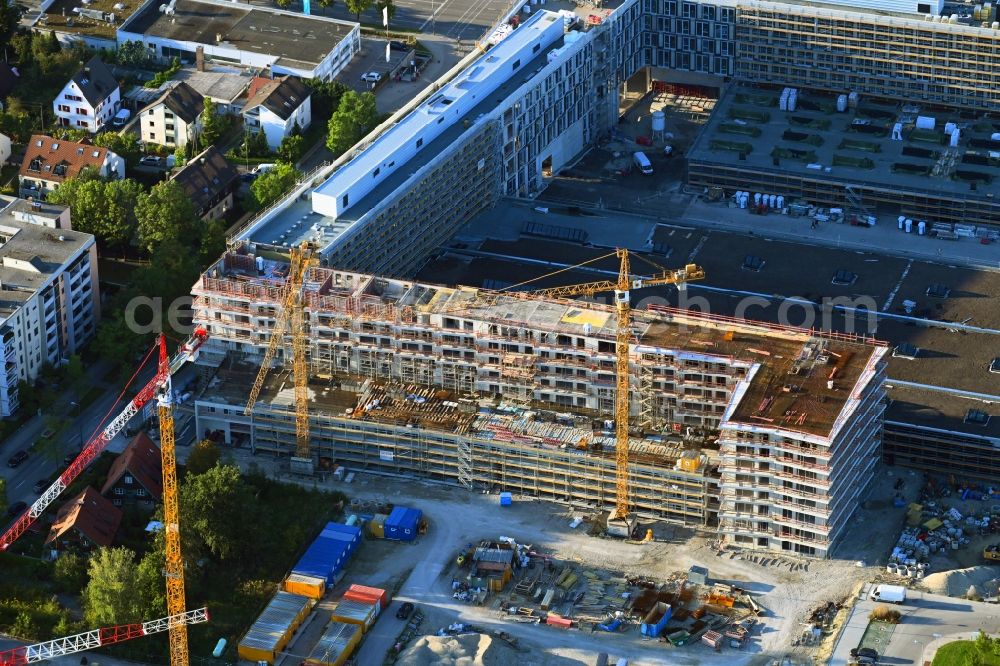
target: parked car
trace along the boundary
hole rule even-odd
[[[407,619],[412,612],[414,607],[414,604],[410,602],[404,602],[396,612],[396,619]]]
[[[254,168],[252,172],[255,177],[268,172],[272,170],[277,166],[273,163],[263,163],[258,165]]]
[[[139,162],[141,165],[148,166],[159,166],[163,163],[163,158],[156,156],[150,155],[146,155],[141,158]]]
[[[52,479],[48,478],[42,478],[35,482],[33,487],[35,493],[40,493],[49,488],[52,483]]]
[[[127,109],[120,109],[115,115],[112,122],[113,126],[117,127],[121,127],[127,124],[131,116],[131,111]]]
[[[22,501],[18,501],[10,504],[7,510],[7,514],[10,518],[18,515],[22,513],[27,507],[26,503]]]
[[[868,647],[856,648],[851,649],[850,654],[851,659],[860,664],[877,664],[878,657],[878,653],[875,649]]]
[[[361,81],[369,83],[378,83],[382,78],[380,73],[372,71],[373,72],[367,72],[361,75]]]
[[[19,466],[28,459],[29,455],[27,451],[21,450],[15,453],[8,459],[7,464],[9,468],[15,468]]]

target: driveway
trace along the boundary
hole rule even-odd
[[[1000,606],[909,590],[906,602],[896,607],[902,614],[902,620],[894,629],[884,650],[884,655],[880,655],[879,663],[892,665],[923,664],[923,653],[929,643],[945,636],[980,631],[995,632],[1000,623]],[[829,664],[831,666],[846,666],[849,662],[849,653],[852,648],[857,647],[868,624],[868,616],[877,604],[867,600],[867,596],[855,605],[842,633]]]

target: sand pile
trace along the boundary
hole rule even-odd
[[[421,638],[399,655],[398,663],[407,664],[431,664],[445,666],[508,666],[519,662],[519,654],[504,642],[495,640],[489,636],[482,634],[465,634],[460,636],[426,636]]]
[[[988,584],[992,580],[1000,578],[1000,566],[981,565],[962,569],[957,569],[930,574],[922,581],[922,585],[932,593],[960,597],[964,597],[970,586],[976,586],[982,595],[989,589],[995,587]]]

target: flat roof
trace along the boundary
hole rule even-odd
[[[744,403],[775,389],[775,377],[790,387],[796,413],[794,423],[788,422],[790,407],[782,394],[764,406],[760,399],[733,412],[732,420],[771,421],[773,427],[826,436],[840,414],[855,383],[874,356],[885,350],[878,345],[814,334],[804,330],[721,319],[678,310],[634,310],[635,346],[651,345],[681,358],[734,365],[747,369],[761,363],[768,369],[755,375]],[[311,268],[304,285],[308,310],[342,312],[353,316],[369,308],[384,312],[386,308],[406,309],[447,318],[468,319],[508,326],[522,324],[546,332],[615,341],[616,333],[612,306],[465,287],[454,287],[379,277],[324,268]],[[280,272],[265,270],[261,276],[249,256],[228,254],[193,288],[196,293],[221,293],[258,300],[275,300],[285,280]],[[826,386],[835,367],[835,388]]]
[[[240,97],[249,85],[252,78],[248,71],[223,71],[209,66],[205,71],[198,71],[197,69],[185,67],[178,71],[169,84],[184,82],[204,96],[210,97],[216,100],[224,100],[229,103]]]
[[[160,2],[151,2],[121,26],[121,31],[186,42],[232,47],[238,50],[278,57],[277,62],[285,65],[316,67],[327,54],[355,28],[358,24],[324,17],[306,15],[226,2],[213,2],[209,0],[177,0],[173,14],[169,16],[159,10]]]
[[[69,260],[80,251],[94,242],[93,235],[68,230],[54,229],[17,220],[4,211],[0,216],[0,316],[7,317],[29,299]]]
[[[914,426],[955,432],[977,437],[993,439],[1000,456],[1000,399],[989,401],[958,393],[898,385],[889,381],[887,389],[889,400],[885,420],[899,422]],[[968,421],[969,410],[978,411],[990,417],[985,424]],[[1000,385],[1000,380],[995,384]]]
[[[313,212],[311,203],[297,198],[295,202],[278,212],[263,224],[250,229],[239,238],[256,243],[286,246],[290,247],[308,240],[316,240],[324,250],[337,242],[359,220],[377,205],[391,196],[406,180],[435,160],[463,134],[476,129],[473,123],[467,128],[466,122],[474,122],[494,109],[546,65],[549,52],[563,45],[563,39],[542,50],[517,74],[509,78],[414,155],[402,168],[396,169],[389,174],[365,196],[353,204],[336,218]],[[390,158],[394,149],[391,143],[381,144],[381,137],[361,155],[367,155],[365,165],[370,166]],[[387,135],[420,111],[421,106],[382,136]],[[352,168],[353,160],[342,168]],[[338,172],[334,172],[326,182],[335,177]]]
[[[723,96],[687,156],[690,161],[839,182],[845,181],[892,190],[990,200],[1000,195],[1000,142],[991,141],[992,134],[1000,131],[1000,124],[985,114],[914,103],[901,103],[862,95],[857,108],[841,113],[836,111],[837,95],[799,88],[795,112],[779,110],[781,91],[733,85]],[[952,149],[943,130],[947,123],[955,123],[960,130],[959,145]],[[934,131],[914,129],[918,116],[933,117],[936,122]],[[903,140],[891,139],[894,124],[903,123]],[[980,178],[972,190],[972,178]],[[737,148],[741,145],[749,147],[748,152]]]

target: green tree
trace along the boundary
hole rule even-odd
[[[185,478],[181,492],[181,512],[184,517],[184,528],[205,545],[206,549],[220,561],[227,561],[249,547],[246,537],[246,523],[251,522],[257,508],[256,499],[250,488],[241,477],[239,468],[231,465],[218,465],[199,475],[189,475]]]
[[[16,3],[0,2],[0,43],[7,44],[18,28],[19,22],[21,18],[21,12],[20,5]]]
[[[139,353],[147,348],[148,338],[132,331],[126,322],[120,309],[114,309],[112,315],[104,320],[98,325],[93,343],[94,349],[99,357],[107,359],[116,364],[120,375],[128,376],[133,370]]]
[[[14,142],[23,143],[27,143],[30,139],[32,132],[32,119],[26,112],[22,111],[6,110],[8,111],[0,111],[0,132],[12,138]]]
[[[211,440],[206,439],[200,441],[191,451],[187,459],[185,470],[187,475],[198,475],[206,472],[217,465],[221,458],[221,453],[219,447]]]
[[[125,66],[136,67],[141,67],[145,66],[149,58],[148,52],[145,46],[141,40],[127,40],[119,46],[116,56],[118,63]]]
[[[78,354],[72,354],[69,358],[65,367],[66,378],[71,382],[75,384],[79,382],[84,377],[85,371],[81,358]]]
[[[63,592],[74,596],[80,594],[87,583],[87,561],[75,553],[66,553],[59,556],[54,565],[53,576],[55,581]]]
[[[70,206],[73,213],[74,229],[93,234],[110,246],[123,247],[130,243],[136,232],[139,199],[143,195],[141,184],[129,179],[106,181],[101,179],[91,170],[85,170],[80,176],[66,181],[60,188],[48,194],[48,199],[54,203]]]
[[[203,110],[200,117],[202,126],[200,138],[200,146],[205,147],[213,145],[220,139],[226,128],[226,122],[224,117],[218,114],[214,101],[210,97],[205,97]]]
[[[190,243],[174,238],[167,238],[158,245],[152,255],[149,264],[133,274],[133,284],[137,293],[142,295],[161,298],[166,309],[174,299],[190,294],[190,285],[196,281],[200,271],[197,254],[191,251]]]
[[[255,179],[250,187],[250,197],[245,207],[254,210],[259,210],[268,206],[276,201],[295,186],[298,181],[300,174],[292,165],[284,163],[278,163],[275,167]]]
[[[30,613],[26,611],[21,611],[16,615],[15,620],[11,628],[11,634],[17,637],[25,639],[34,639],[38,637],[39,629],[34,619]]]
[[[352,91],[347,91],[341,98],[338,107],[329,120],[328,127],[327,147],[338,156],[353,146],[375,126],[378,118],[374,96],[371,92],[359,93]]]
[[[197,212],[193,204],[177,181],[169,180],[156,184],[148,194],[140,195],[135,210],[138,225],[137,230],[140,245],[150,253],[154,252],[158,245],[169,239],[191,242],[198,222]]]
[[[336,0],[317,0],[317,5],[325,10],[333,6]]]
[[[341,98],[350,88],[346,85],[338,81],[325,81],[321,79],[316,78],[305,81],[312,91],[312,109],[315,123],[317,118],[327,119],[338,108]]]
[[[286,9],[291,5],[292,0],[275,0],[275,3],[279,8]]]
[[[166,596],[163,572],[165,557],[165,551],[162,534],[158,536],[154,543],[154,547],[147,551],[140,561],[137,570],[136,589],[139,596],[143,599],[147,614],[151,618],[166,616]]]
[[[201,240],[199,251],[199,263],[204,266],[208,265],[220,256],[226,250],[226,224],[220,219],[215,219],[210,221],[205,224]]]
[[[345,6],[347,10],[355,15],[357,22],[360,22],[360,15],[372,6],[373,0],[345,0]]]
[[[88,626],[100,626],[122,624],[148,618],[144,601],[134,584],[138,577],[138,565],[133,551],[124,547],[100,548],[90,559],[88,569],[88,581],[81,596],[84,613]]]
[[[103,147],[117,154],[127,161],[127,165],[134,165],[140,157],[140,151],[132,134],[125,135],[114,132],[105,132],[96,136],[93,140],[94,144],[98,146]]]
[[[277,151],[280,160],[292,164],[297,163],[304,153],[305,145],[305,138],[300,134],[291,134],[283,139]]]

